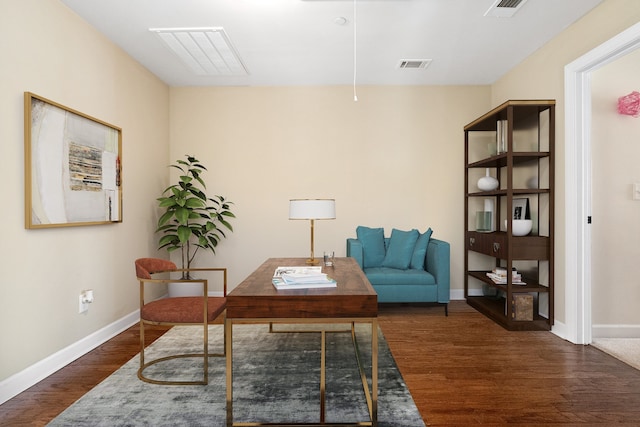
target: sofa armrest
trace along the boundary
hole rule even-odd
[[[346,248],[346,253],[347,257],[354,257],[356,261],[362,270],[363,266],[363,249],[362,242],[355,238],[347,238],[346,243],[347,247]]]
[[[426,264],[425,269],[435,277],[435,280],[438,286],[438,302],[443,303],[448,303],[450,299],[450,244],[444,241],[432,238],[431,238],[428,246],[426,258]]]

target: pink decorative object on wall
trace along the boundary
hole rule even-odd
[[[620,114],[629,115],[635,117],[640,117],[640,92],[634,91],[629,94],[619,98],[618,101],[618,111]]]

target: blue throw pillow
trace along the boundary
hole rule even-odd
[[[385,256],[384,236],[384,232],[383,228],[371,228],[362,226],[358,226],[356,230],[357,238],[362,243],[363,249],[363,268],[374,267],[380,267]]]
[[[383,267],[395,268],[404,270],[409,268],[409,267],[416,242],[419,236],[419,232],[415,229],[410,231],[404,231],[393,229],[386,254],[382,263]]]
[[[428,230],[424,233],[419,236],[415,245],[412,256],[410,266],[411,269],[420,269],[424,270],[425,266],[425,259],[428,245],[430,238],[432,234],[432,229],[428,227]]]

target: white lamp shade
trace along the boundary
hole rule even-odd
[[[290,199],[289,214],[289,219],[304,219],[308,220],[315,219],[336,219],[335,206],[335,199]]]

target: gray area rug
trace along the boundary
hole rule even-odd
[[[269,333],[268,325],[235,325],[233,330],[234,422],[259,422],[302,423],[319,422],[320,334],[303,332]],[[210,358],[209,384],[205,386],[164,386],[145,383],[136,378],[140,359],[136,356],[54,419],[48,426],[226,426],[226,375],[224,358]],[[326,364],[326,423],[342,423],[368,420],[367,407],[350,333],[332,332],[327,334]],[[382,427],[416,427],[425,425],[399,372],[382,334],[379,330],[379,371],[378,425]],[[148,348],[147,357],[167,356],[167,352],[201,352],[202,328],[182,326],[173,328]],[[146,369],[147,375],[155,378],[192,379],[201,377],[202,359],[190,358],[165,362]],[[370,380],[370,326],[357,324],[356,332],[363,362]],[[223,346],[221,325],[210,326],[210,352],[221,352]],[[273,325],[276,330],[298,329],[293,325]],[[340,325],[340,329],[346,330],[350,325]]]

